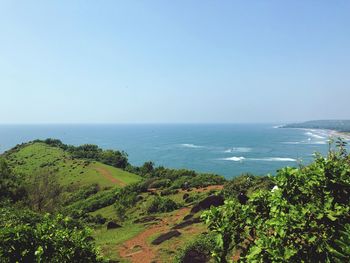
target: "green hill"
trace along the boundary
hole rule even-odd
[[[217,206],[223,204],[224,196],[230,195],[235,196],[242,191],[250,195],[254,189],[265,189],[271,187],[270,179],[266,177],[255,177],[251,175],[245,175],[228,182],[223,177],[213,174],[201,174],[185,169],[180,170],[154,166],[150,161],[139,167],[130,165],[126,153],[112,150],[104,150],[95,145],[88,144],[79,146],[67,145],[56,139],[48,139],[43,141],[38,140],[16,146],[2,155],[5,159],[0,161],[0,190],[5,189],[4,193],[0,192],[0,209],[4,209],[0,227],[0,239],[6,240],[3,247],[8,247],[8,256],[1,255],[5,250],[0,250],[0,259],[13,256],[22,249],[32,258],[37,252],[30,240],[35,239],[43,247],[47,246],[47,242],[55,242],[55,248],[59,254],[60,249],[78,251],[87,246],[87,253],[94,257],[98,254],[93,248],[99,247],[102,256],[110,260],[125,262],[171,262],[176,256],[186,258],[196,252],[199,262],[208,262],[214,236],[207,233],[208,229],[201,218],[202,211],[213,205]],[[71,234],[61,235],[60,232],[74,233],[74,227],[90,227],[89,240],[82,231],[76,242],[67,247],[65,239]],[[27,222],[31,225],[28,244],[24,245],[22,241],[16,239],[12,242],[12,232],[19,235],[23,232],[17,226],[26,226]],[[5,203],[1,206],[1,195],[18,205],[19,210]],[[45,239],[47,231],[52,231],[50,227],[53,222],[55,235],[52,239]],[[42,258],[46,259],[55,253],[45,249]],[[17,256],[19,262],[26,262],[27,258],[21,254]],[[26,214],[24,207],[34,215],[29,218],[22,216]],[[5,223],[10,221],[14,218],[20,222],[11,224]],[[51,213],[52,218],[46,218],[45,213]],[[66,226],[66,220],[70,220],[70,224]]]
[[[282,126],[281,128],[296,128],[315,129],[324,129],[333,130],[341,132],[350,132],[350,120],[312,120],[314,121],[310,121],[299,123],[293,123]]]
[[[16,174],[20,174],[24,177],[29,177],[43,171],[53,172],[58,175],[59,182],[64,186],[74,185],[77,186],[87,186],[93,184],[98,184],[101,188],[118,186],[120,187],[140,181],[140,176],[125,171],[121,169],[104,164],[100,162],[75,158],[68,152],[58,147],[51,146],[42,142],[34,142],[23,145],[5,155],[9,165]]]

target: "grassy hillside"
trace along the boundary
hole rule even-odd
[[[31,183],[36,174],[51,172],[57,176],[59,182],[66,190],[68,195],[59,211],[85,222],[93,229],[93,235],[96,245],[101,248],[102,255],[110,259],[125,262],[142,262],[146,257],[147,261],[153,258],[160,262],[169,262],[180,248],[207,230],[203,222],[197,222],[178,230],[182,234],[158,245],[150,243],[160,235],[172,230],[173,226],[182,222],[184,217],[189,214],[192,206],[209,195],[222,190],[222,185],[200,187],[199,185],[207,185],[215,176],[203,175],[204,181],[199,179],[192,171],[159,169],[163,175],[146,180],[140,176],[112,166],[90,159],[77,158],[67,149],[62,148],[60,144],[49,144],[41,141],[27,143],[14,148],[5,154],[6,160],[14,174],[18,174],[25,181]],[[177,206],[165,211],[148,212],[149,208],[158,196],[162,196],[161,201],[170,200]],[[184,190],[171,188],[177,188],[186,181],[199,188],[193,188]],[[141,190],[132,188],[132,183],[144,182],[147,186]],[[106,229],[109,222],[117,222],[121,227],[114,229]],[[95,191],[94,184],[99,184],[99,190]],[[185,201],[183,195],[189,195],[189,199]],[[201,213],[194,213],[193,216],[198,218]],[[174,178],[173,181],[165,178],[167,173],[169,178]],[[151,219],[143,221],[146,217],[151,217]],[[136,167],[135,171],[143,171]],[[219,182],[224,179],[218,177]]]
[[[93,184],[98,184],[101,188],[119,186],[121,187],[140,180],[140,176],[136,175],[108,165],[103,164],[99,162],[73,158],[70,153],[61,149],[61,148],[51,146],[41,142],[37,142],[33,143],[30,143],[18,149],[7,154],[6,158],[10,166],[16,174],[29,177],[44,170],[56,173],[58,176],[60,183],[65,186],[73,185],[82,186],[87,186]]]
[[[92,228],[93,245],[100,248],[102,256],[112,261],[140,263],[149,262],[173,262],[180,250],[184,258],[178,262],[208,262],[210,258],[210,242],[205,242],[214,236],[206,234],[208,230],[205,224],[200,218],[203,211],[213,205],[217,206],[223,204],[224,196],[236,196],[242,192],[251,193],[253,189],[271,187],[269,179],[245,175],[229,182],[222,177],[214,174],[200,174],[193,171],[183,169],[179,170],[162,167],[154,167],[153,162],[146,162],[142,167],[131,166],[126,159],[127,155],[117,151],[103,150],[94,145],[86,145],[78,146],[66,145],[54,138],[22,144],[3,154],[13,174],[13,195],[9,192],[8,196],[14,196],[14,201],[40,215],[48,212],[57,215],[62,214],[72,219],[72,226],[81,224]],[[192,254],[195,253],[197,259],[193,261]],[[8,187],[8,181],[4,180],[4,186]],[[184,260],[189,255],[192,261]],[[16,177],[20,178],[17,187]],[[0,190],[2,180],[0,175]],[[34,228],[37,222],[32,222]],[[18,246],[24,245],[19,241]],[[5,238],[8,232],[4,231]],[[7,244],[12,248],[12,243]]]
[[[147,213],[147,209],[151,204],[153,199],[162,192],[157,190],[140,194],[142,198],[125,212],[126,220],[120,220],[116,212],[115,205],[107,206],[90,213],[91,215],[96,216],[100,215],[110,221],[118,222],[123,227],[115,229],[107,230],[105,225],[95,228],[93,235],[97,244],[101,249],[104,255],[114,260],[120,260],[123,262],[150,262],[152,258],[154,262],[173,262],[176,253],[188,243],[195,239],[201,234],[207,231],[204,222],[200,222],[186,226],[178,230],[180,235],[158,245],[152,244],[152,241],[162,234],[169,232],[176,225],[184,222],[184,217],[190,214],[191,207],[210,194],[217,193],[222,189],[221,185],[211,187],[186,190],[186,191],[181,190],[165,197],[175,201],[179,207],[173,211],[165,212]],[[194,202],[187,202],[182,198],[186,193],[193,198]],[[201,212],[192,214],[193,218],[199,218]],[[145,222],[141,221],[146,218]]]

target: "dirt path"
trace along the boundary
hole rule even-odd
[[[126,184],[122,181],[116,178],[112,175],[108,169],[101,167],[94,167],[94,168],[98,173],[111,182],[111,183],[116,184],[122,187],[126,186]]]
[[[169,231],[170,227],[184,217],[190,210],[189,208],[182,208],[177,210],[175,214],[169,217],[163,219],[155,225],[147,229],[135,237],[125,242],[119,249],[119,253],[122,258],[128,258],[131,262],[136,263],[146,263],[155,262],[154,259],[156,257],[157,247],[150,246],[147,241],[152,236],[156,234],[160,234]]]

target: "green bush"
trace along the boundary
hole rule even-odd
[[[153,181],[149,186],[149,188],[165,188],[171,185],[171,181],[168,179],[160,179]]]
[[[180,191],[176,189],[165,189],[161,191],[160,194],[162,196],[173,195],[178,193]]]
[[[272,189],[273,185],[274,187],[273,181],[270,177],[264,176],[255,176],[251,174],[247,173],[249,174],[243,174],[230,180],[231,181],[227,181],[224,185],[223,191],[225,198],[232,198],[236,197],[240,193],[247,193],[254,192],[257,190],[261,190],[265,189],[267,190]]]
[[[23,187],[21,178],[13,173],[10,169],[7,163],[4,159],[0,157],[0,201],[7,200],[16,201],[22,199],[26,194],[25,190]]]
[[[279,170],[276,176],[272,178],[276,187],[272,190],[263,190],[253,194],[246,204],[241,204],[235,199],[226,201],[224,206],[212,209],[203,215],[211,231],[217,235],[217,245],[214,252],[218,261],[226,262],[228,253],[236,248],[242,248],[241,259],[248,262],[333,262],[337,259],[333,252],[337,249],[332,247],[340,240],[339,236],[344,232],[343,227],[350,219],[350,157],[346,154],[344,142],[338,141],[339,151],[330,151],[327,158],[317,155],[315,161],[308,166],[297,169],[288,167]]]
[[[30,218],[21,216],[17,217],[18,214],[24,214],[26,211],[18,211],[15,214],[12,209],[1,209],[0,245],[0,261],[5,263],[8,262],[83,262],[102,262],[91,239],[89,230],[83,227],[77,227],[77,224],[69,218],[58,215],[54,217],[47,215],[41,218],[38,216],[31,220]]]
[[[178,263],[203,263],[208,262],[211,258],[211,251],[214,249],[215,245],[215,235],[201,234],[193,241],[192,241],[185,245],[185,247],[178,252],[175,258],[175,262]]]
[[[176,202],[168,198],[160,197],[159,196],[155,196],[152,200],[150,204],[147,209],[147,212],[150,213],[156,213],[169,212],[177,209],[179,206]]]

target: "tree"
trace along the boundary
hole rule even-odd
[[[4,159],[0,158],[0,200],[9,199],[13,201],[15,201],[19,199],[25,194],[23,188],[21,184],[22,183],[20,177],[12,173],[9,167]]]
[[[62,187],[59,183],[56,174],[52,173],[47,170],[43,170],[36,174],[31,182],[27,187],[27,191],[28,197],[26,203],[34,210],[40,212],[52,212],[56,210],[60,207],[61,201],[61,195],[63,191]]]

